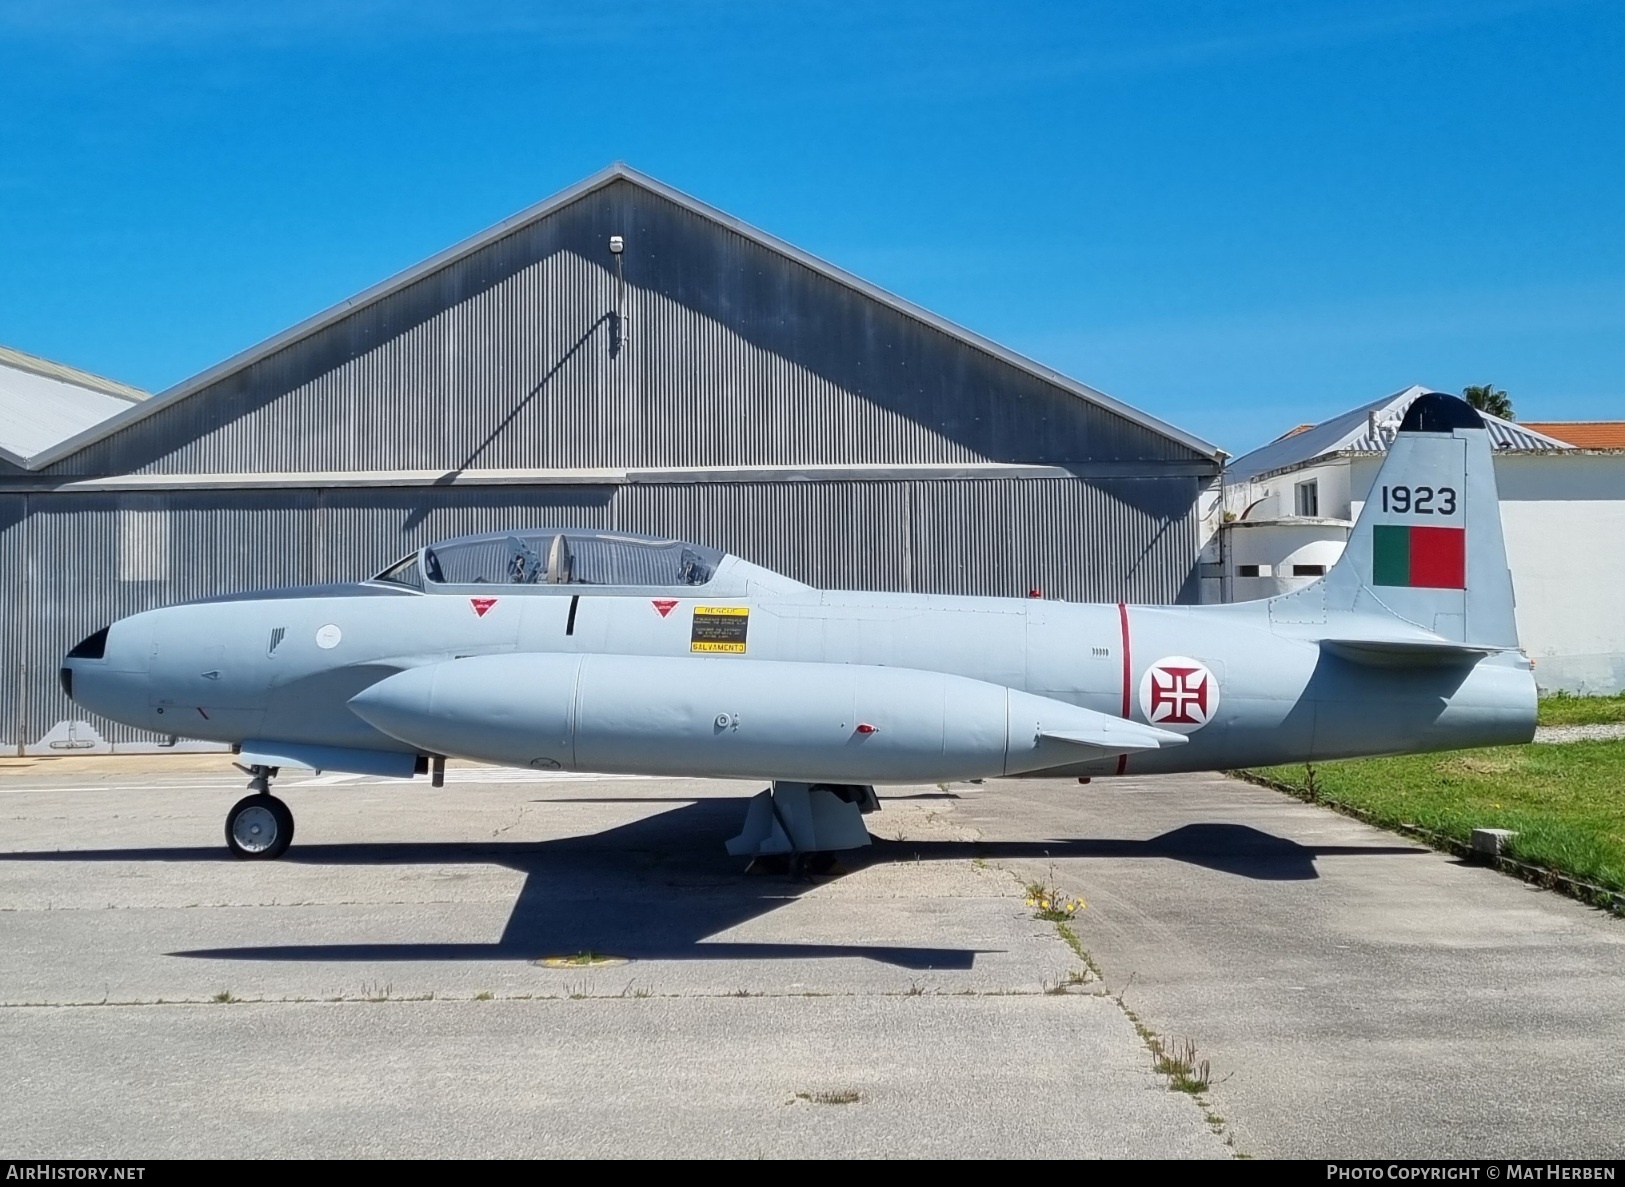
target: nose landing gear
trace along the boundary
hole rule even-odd
[[[256,765],[246,769],[251,776],[249,787],[251,794],[235,804],[228,813],[225,824],[226,845],[235,856],[246,859],[270,860],[280,857],[288,849],[294,835],[294,818],[288,806],[270,793],[270,780],[277,772],[277,768]]]

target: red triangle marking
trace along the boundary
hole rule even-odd
[[[651,600],[653,606],[663,619],[667,617],[670,613],[678,604],[678,599],[670,599],[659,598]]]
[[[497,603],[498,599],[494,597],[475,597],[470,599],[471,605],[477,616],[483,618]]]

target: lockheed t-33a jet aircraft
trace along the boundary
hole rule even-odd
[[[730,853],[805,856],[869,843],[861,815],[878,807],[874,786],[1007,776],[1086,777],[1200,770],[1528,742],[1537,716],[1532,664],[1519,650],[1488,435],[1478,414],[1460,399],[1434,392],[1411,404],[1339,562],[1312,586],[1264,601],[1210,606],[1089,605],[1042,600],[819,590],[701,545],[608,532],[531,530],[460,538],[422,548],[368,581],[236,595],[140,613],[87,637],[64,660],[62,683],[78,704],[132,727],[235,745],[253,792],[229,810],[226,843],[240,857],[277,858],[292,842],[294,819],[269,786],[282,766],[405,777],[430,771],[439,785],[446,756],[543,770],[765,779]]]

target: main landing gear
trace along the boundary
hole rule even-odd
[[[251,794],[235,804],[228,813],[225,824],[225,837],[228,848],[237,858],[270,860],[280,857],[288,849],[294,835],[294,818],[288,806],[270,793],[270,781],[278,772],[278,768],[257,765],[251,768],[238,767],[251,775],[249,786]]]
[[[784,858],[792,877],[803,877],[830,867],[833,852],[870,845],[871,838],[861,817],[881,807],[872,786],[775,781],[772,786],[751,799],[741,834],[726,843],[727,853],[753,860]]]

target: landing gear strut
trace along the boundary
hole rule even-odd
[[[245,769],[251,776],[249,787],[251,794],[235,804],[228,813],[225,824],[225,837],[228,848],[237,858],[269,860],[280,857],[288,849],[294,835],[294,818],[288,806],[270,793],[270,779],[277,774],[278,768],[257,765]]]
[[[785,856],[792,876],[802,877],[830,867],[833,852],[870,845],[871,839],[861,817],[881,807],[872,787],[859,785],[819,784],[778,781],[752,799],[741,834],[726,843],[728,854],[756,859]]]

